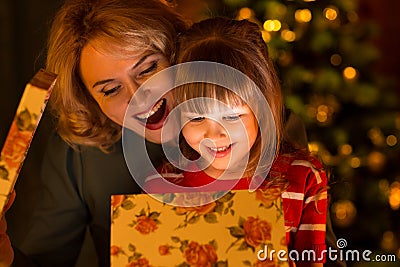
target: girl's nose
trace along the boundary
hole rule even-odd
[[[205,125],[206,129],[205,130],[205,137],[208,138],[216,138],[227,137],[228,135],[225,127],[219,122],[212,119],[207,119],[206,118],[207,122]]]

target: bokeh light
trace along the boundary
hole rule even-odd
[[[311,21],[312,17],[312,14],[310,10],[308,9],[299,9],[295,11],[295,19],[297,22],[304,23]]]
[[[357,77],[358,73],[356,69],[352,67],[346,67],[343,71],[343,77],[347,80],[353,80]]]
[[[281,28],[281,22],[278,20],[266,20],[263,25],[263,28],[267,31],[279,31]]]
[[[331,6],[326,8],[325,8],[323,12],[326,19],[333,21],[334,20],[338,17],[338,11],[336,7]]]
[[[340,200],[332,204],[332,219],[337,226],[343,227],[347,227],[351,225],[356,217],[357,211],[355,206],[353,202],[349,200]]]

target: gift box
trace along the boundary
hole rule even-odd
[[[286,259],[288,258],[281,195],[269,190],[258,190],[251,192],[244,190],[235,190],[226,192],[198,192],[166,194],[111,195],[111,245],[110,249],[111,267],[121,266],[228,266],[289,266]]]
[[[33,77],[26,86],[18,106],[16,112],[0,154],[0,212],[2,211],[15,184],[21,169],[36,130],[49,98],[56,79],[56,75],[41,69]]]

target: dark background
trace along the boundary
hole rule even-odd
[[[56,0],[0,0],[0,79],[2,83],[1,87],[0,108],[0,144],[3,144],[7,132],[25,85],[38,70],[44,67],[47,35],[53,14],[64,1]],[[359,16],[364,20],[374,20],[379,27],[379,35],[373,41],[381,52],[381,58],[376,67],[376,71],[398,80],[400,76],[400,25],[398,21],[400,9],[400,1],[396,0],[360,0]],[[35,196],[30,192],[34,192],[39,173],[39,169],[47,135],[52,128],[51,121],[46,120],[41,122],[22,170],[21,175],[16,186],[17,190],[17,200],[7,215],[11,237],[18,243],[24,235],[23,231],[16,231],[18,223],[29,217],[31,206],[35,204]],[[88,262],[82,261],[82,266],[92,266]],[[193,2],[200,3],[194,0],[184,0],[183,3]],[[400,86],[396,85],[397,91],[400,92]],[[92,253],[89,248],[88,253]]]

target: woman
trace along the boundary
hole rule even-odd
[[[50,31],[47,61],[47,70],[58,74],[57,84],[52,93],[51,106],[57,119],[57,134],[50,139],[42,167],[42,191],[27,234],[19,249],[40,266],[73,266],[77,260],[88,225],[95,245],[100,266],[109,266],[109,226],[110,222],[108,209],[111,193],[131,193],[140,192],[140,188],[131,177],[124,161],[120,139],[124,113],[133,94],[148,77],[169,66],[175,50],[175,39],[178,34],[186,29],[188,24],[166,4],[158,0],[101,0],[97,1],[85,0],[68,0],[56,15]],[[137,120],[147,119],[146,130],[146,138],[150,141],[160,144],[161,126],[171,103],[171,99],[167,94],[157,103],[149,103],[149,108],[138,110]],[[154,156],[160,155],[157,145],[150,146]],[[143,143],[143,138],[132,133],[132,138]]]

